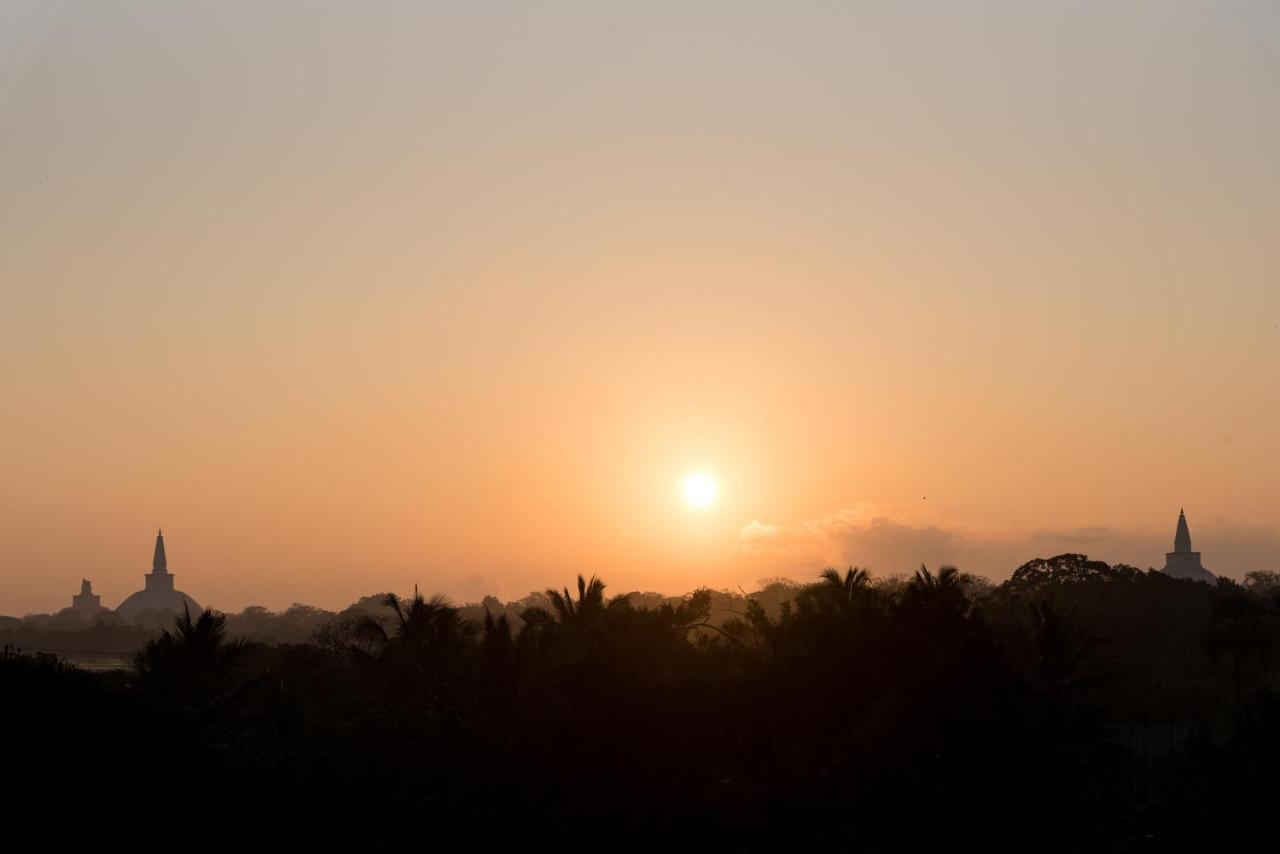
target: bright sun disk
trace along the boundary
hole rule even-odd
[[[707,473],[695,473],[688,476],[683,483],[683,492],[686,502],[691,506],[697,508],[704,508],[708,506],[715,500],[717,493],[717,486],[715,480]]]

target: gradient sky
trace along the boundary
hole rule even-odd
[[[178,586],[207,606],[344,605],[363,594],[421,586],[471,600],[488,591],[509,599],[595,571],[613,591],[728,586],[855,563],[885,574],[948,561],[1001,580],[1025,559],[1066,551],[1160,567],[1182,504],[1207,567],[1226,576],[1280,567],[1280,13],[1274,0],[925,3],[883,2],[50,3],[10,0],[0,16],[0,614],[60,609],[87,576],[110,607],[141,586],[157,526],[163,526]],[[704,512],[680,501],[679,478],[697,468],[717,475],[721,498]]]

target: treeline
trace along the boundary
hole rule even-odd
[[[0,616],[0,644],[33,651],[66,651],[131,654],[166,628],[172,628],[174,614],[166,610],[147,610],[128,618],[107,609],[88,615],[69,607],[52,614],[28,614],[20,618]],[[341,611],[336,612],[297,602],[282,611],[273,611],[261,605],[251,605],[238,612],[224,612],[226,636],[270,644],[309,644],[318,630],[333,622],[348,622],[368,616],[387,623],[391,618],[385,604],[387,593],[365,596]],[[710,619],[718,624],[744,612],[748,599],[760,602],[768,612],[776,614],[781,603],[793,597],[801,585],[786,578],[763,579],[759,590],[750,593],[728,590],[713,590]],[[522,624],[521,614],[532,607],[546,607],[550,600],[544,591],[536,591],[518,600],[503,603],[494,596],[485,596],[481,602],[458,605],[461,616],[478,623],[486,614],[505,615],[517,630]],[[681,597],[638,591],[622,594],[636,608],[650,608],[680,601]],[[880,584],[897,584],[897,579],[885,579]]]
[[[948,568],[878,583],[863,570],[826,571],[819,580],[717,615],[712,591],[646,604],[608,595],[598,578],[545,593],[522,608],[457,609],[440,597],[394,597],[325,620],[305,643],[266,644],[229,636],[225,615],[186,616],[141,649],[130,671],[90,675],[45,658],[8,653],[0,662],[9,814],[30,820],[54,812],[81,814],[80,830],[127,821],[132,836],[174,830],[185,841],[392,848],[408,844],[627,850],[910,850],[965,843],[987,850],[1116,851],[1230,850],[1265,845],[1275,833],[1270,816],[1280,785],[1280,695],[1272,649],[1280,624],[1279,578],[1264,574],[1212,586],[1065,555],[1028,564],[997,588]]]

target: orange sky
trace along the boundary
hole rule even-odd
[[[360,595],[418,585],[468,599],[489,591],[510,598],[595,571],[617,591],[736,585],[779,574],[809,577],[829,561],[896,573],[947,560],[1000,579],[1025,559],[1067,550],[1159,567],[1182,504],[1207,567],[1228,576],[1280,564],[1280,12],[1265,1],[1029,4],[665,3],[426,4],[214,3],[195,9],[157,2],[70,5],[19,0],[0,12],[0,614],[57,610],[88,576],[110,607],[141,586],[156,526],[164,526],[177,584],[207,606],[344,605]],[[720,499],[703,512],[680,501],[680,477],[697,468],[716,473]]]

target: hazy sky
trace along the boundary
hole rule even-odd
[[[0,614],[57,610],[87,576],[110,607],[141,586],[156,528],[163,525],[177,584],[207,606],[344,605],[362,594],[412,588],[513,597],[595,571],[617,592],[638,588],[677,592],[855,563],[885,574],[950,560],[1000,580],[1026,558],[1066,551],[1160,567],[1182,504],[1207,568],[1228,576],[1280,563],[1280,2],[1265,0],[929,3],[881,2],[48,3],[8,0],[0,9]],[[681,501],[680,478],[701,468],[719,479],[719,500],[703,511]]]

